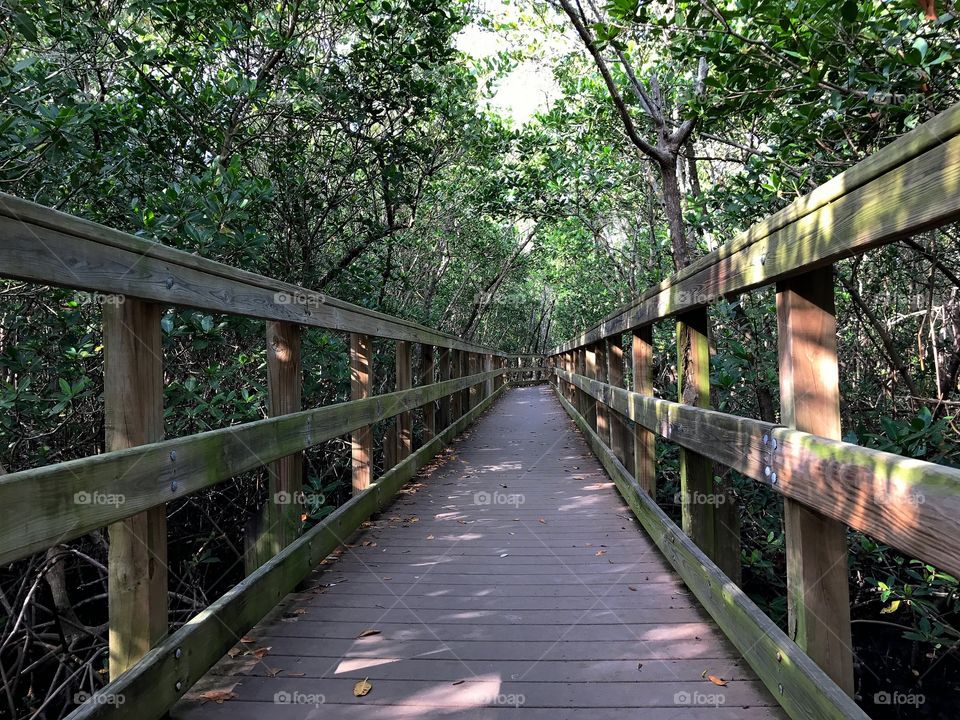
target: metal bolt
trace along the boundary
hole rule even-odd
[[[176,451],[174,450],[170,452],[169,456],[171,461],[176,461],[176,456],[177,458]]]
[[[165,283],[167,289],[172,289],[175,283],[174,284],[174,280],[172,277],[168,277],[168,278]]]
[[[769,443],[769,436],[766,434],[764,434],[762,440],[763,444],[765,445]]]
[[[778,448],[778,444],[776,439],[774,437],[772,440],[772,449],[775,450]]]
[[[180,681],[178,680],[175,684],[175,688],[178,692],[179,691],[182,689],[182,681]]]
[[[783,683],[779,684],[778,685],[778,689],[780,694],[783,695],[784,691],[784,688],[782,684]]]
[[[771,469],[769,466],[765,466],[764,471],[765,476],[768,477],[771,475]]]
[[[170,488],[171,488],[171,492],[176,492],[177,488],[178,488],[178,484],[176,480],[172,480]]]
[[[772,484],[776,485],[778,481],[778,478],[776,473],[775,472],[771,474],[771,480]]]
[[[176,657],[178,659],[182,657],[182,649],[178,647],[175,651],[175,659]]]
[[[778,651],[776,655],[776,659],[778,663],[781,663],[782,661],[782,653]]]
[[[762,253],[760,257],[760,264],[763,265],[765,264],[766,258],[766,253]]]

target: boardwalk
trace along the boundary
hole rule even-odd
[[[642,532],[547,386],[511,390],[382,516],[351,540],[342,555],[316,572],[303,592],[289,597],[233,651],[242,653],[219,663],[170,713],[178,720],[205,718],[466,718],[516,718],[528,720],[642,718],[649,719],[714,718],[718,720],[784,717],[780,709]],[[372,688],[366,697],[354,697],[354,684],[367,678]],[[728,682],[721,688],[706,678],[709,674]]]

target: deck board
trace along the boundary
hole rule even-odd
[[[235,649],[241,654],[225,658],[170,712],[174,719],[272,717],[276,720],[426,718],[549,720],[580,716],[585,708],[595,720],[642,717],[654,720],[783,718],[784,714],[643,532],[547,387],[512,389],[434,464],[423,471],[387,512],[361,530],[341,553],[316,570],[302,592],[292,594]],[[374,688],[365,698],[353,697],[353,683],[367,677]],[[229,691],[235,696],[220,704],[201,698],[209,690]],[[721,688],[704,677],[712,674],[729,682]],[[267,648],[259,659],[251,653]]]

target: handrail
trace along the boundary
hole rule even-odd
[[[102,293],[123,295],[161,303],[223,313],[366,334],[468,351],[502,355],[486,347],[465,341],[455,335],[339,300],[329,295],[223,264],[0,192],[0,276]]]
[[[918,127],[768,218],[761,220],[723,246],[655,285],[580,334],[546,353],[553,356],[695,308],[704,307],[722,297],[760,287],[935,226],[960,218],[960,103]]]

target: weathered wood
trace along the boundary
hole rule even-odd
[[[724,464],[792,499],[955,575],[960,574],[960,470],[825,438],[772,424],[640,395],[558,370],[585,393],[601,398],[623,415],[669,440]]]
[[[434,349],[433,345],[422,345],[420,359],[421,363],[420,370],[420,380],[419,384],[422,386],[429,385],[434,383],[435,368]],[[436,433],[436,402],[430,402],[422,407],[424,430],[424,441],[430,440]]]
[[[624,380],[624,357],[622,341],[619,337],[606,341],[607,383],[619,387],[625,387]],[[626,428],[621,415],[611,410],[608,414],[608,422],[610,426],[610,447],[614,454],[622,463],[626,464],[627,458],[625,441],[626,437]]]
[[[111,294],[122,294],[166,304],[194,307],[210,311],[295,323],[388,338],[479,351],[489,350],[456,336],[352,304],[315,291],[268,278],[137,237],[0,192],[0,276]]]
[[[590,345],[585,348],[584,359],[585,375],[594,380],[598,380],[598,366],[597,347],[594,345]],[[584,400],[585,416],[591,428],[595,431],[597,430],[598,416],[598,400],[589,396],[585,396]]]
[[[91,720],[95,718],[136,718],[140,720],[155,720],[164,716],[172,705],[258,621],[276,605],[277,601],[292,590],[369,516],[388,507],[399,488],[500,396],[496,394],[487,399],[381,478],[316,525],[158,645],[130,670],[103,688],[69,715],[69,720]],[[105,701],[119,696],[126,700],[121,704]]]
[[[143,656],[168,632],[168,591],[166,509],[163,503],[109,525],[108,582],[109,629],[109,671],[111,679],[118,678]],[[111,452],[160,441],[164,435],[162,346],[161,339],[161,309],[158,305],[129,298],[117,297],[103,306],[105,448]],[[115,490],[108,493],[78,491],[72,497],[79,510],[105,502],[119,507],[126,503],[125,494]],[[21,487],[25,497],[35,500],[35,489]],[[5,477],[5,482],[15,481],[16,475]]]
[[[898,140],[771,217],[761,221],[732,241],[642,294],[636,301],[617,311],[581,335],[553,349],[550,354],[587,344],[665,317],[704,306],[721,297],[742,292],[783,279],[951,221],[960,215],[960,139],[957,135],[960,104]]]
[[[680,448],[680,485],[682,524],[683,529],[705,553],[716,561],[716,527],[713,464],[710,459],[687,448]],[[697,310],[679,316],[677,322],[677,362],[678,398],[681,403],[707,409],[710,405],[709,340],[709,321],[705,310]]]
[[[466,407],[467,411],[473,409],[480,400],[480,384],[473,384],[468,390]],[[471,352],[467,352],[467,366],[466,373],[472,376],[476,374],[478,370],[478,354]]]
[[[641,524],[703,606],[792,719],[807,718],[811,720],[842,718],[867,720],[868,716],[785,634],[674,524],[630,475],[571,405],[558,396],[567,413],[572,417]],[[621,389],[616,394],[628,394]]]
[[[412,348],[409,342],[399,340],[396,344],[395,364],[396,372],[396,387],[397,391],[409,390],[412,386]],[[397,462],[401,462],[412,454],[412,412],[406,411],[399,414],[396,419],[397,437]]]
[[[633,392],[649,397],[654,397],[653,376],[653,325],[649,325],[633,329],[632,338],[632,358]],[[652,497],[656,498],[656,451],[655,434],[640,423],[634,423],[633,435],[634,476],[639,486]]]
[[[452,399],[452,395],[446,395],[439,399],[438,403],[437,422],[441,430],[446,429],[452,420],[451,405]],[[451,379],[451,365],[452,367],[451,358],[452,351],[447,348],[439,348],[439,381],[443,382]]]
[[[611,445],[611,425],[608,416],[608,410],[604,403],[597,403],[597,433],[609,448]],[[608,383],[608,373],[607,346],[605,341],[599,343],[595,346],[596,366],[596,379],[601,382]]]
[[[9,474],[0,479],[0,564],[8,563],[60,542],[64,542],[167,501],[171,501],[210,486],[277,459],[392,417],[405,409],[411,409],[463,389],[476,379],[460,378],[406,391],[337,404],[157,443]],[[111,500],[106,502],[74,504],[75,496]]]
[[[296,538],[300,527],[300,515],[302,511],[303,453],[299,451],[270,463],[267,500],[260,513],[256,515],[244,557],[246,575],[251,573]],[[271,418],[302,411],[302,385],[301,332],[299,325],[269,321],[266,325],[268,397],[268,413]]]
[[[852,697],[854,690],[853,662],[848,582],[847,529],[845,525],[788,498],[784,502],[789,628],[790,636]],[[837,440],[841,439],[836,329],[832,267],[827,267],[779,284],[777,290],[778,341],[782,420],[785,425],[820,436]]]
[[[373,346],[369,335],[351,332],[350,364],[351,368],[351,396],[353,400],[361,400],[371,397],[373,390]],[[373,446],[372,427],[362,426],[354,429],[351,436],[352,458],[352,488],[355,495],[366,489],[372,481],[373,471]]]

